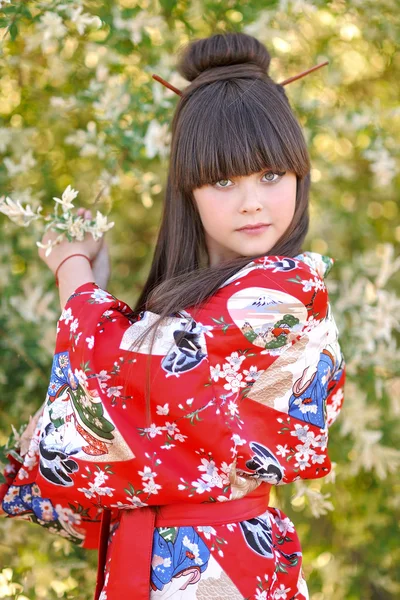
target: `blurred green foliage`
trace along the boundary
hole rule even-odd
[[[169,126],[178,97],[150,77],[154,72],[180,88],[188,84],[174,71],[176,51],[184,42],[220,31],[245,31],[264,42],[272,55],[271,76],[278,82],[328,58],[329,66],[285,88],[306,134],[312,159],[311,228],[304,248],[330,255],[337,260],[327,282],[348,368],[344,410],[331,431],[330,454],[336,466],[326,479],[276,489],[274,501],[294,520],[303,546],[305,572],[312,600],[386,600],[400,598],[398,524],[400,509],[399,468],[400,452],[394,446],[399,437],[400,391],[400,314],[398,245],[400,241],[399,209],[400,59],[400,13],[397,0],[308,1],[304,0],[126,0],[112,1],[53,0],[40,2],[0,0],[0,194],[47,210],[69,184],[80,192],[75,204],[109,213],[116,225],[108,235],[114,268],[108,290],[133,305],[148,272],[159,222],[168,158]],[[11,424],[18,428],[43,403],[49,377],[60,308],[52,275],[38,259],[35,228],[19,229],[1,214],[0,250],[0,446],[11,433]],[[80,549],[21,520],[0,519],[0,598],[38,599],[93,598],[97,553]]]

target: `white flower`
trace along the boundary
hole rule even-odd
[[[295,530],[294,526],[291,520],[287,517],[283,518],[285,519],[280,519],[279,517],[275,517],[274,519],[276,524],[283,536],[286,536],[288,532],[292,534]]]
[[[300,424],[296,423],[295,426],[295,431],[290,431],[291,435],[295,436],[299,439],[304,442],[307,438],[309,427],[308,425],[301,426]]]
[[[206,491],[211,491],[212,488],[211,488],[210,484],[202,479],[198,479],[200,480],[194,481],[192,482],[192,486],[196,489],[196,493],[201,494]]]
[[[311,280],[302,280],[301,282],[303,285],[303,290],[301,291],[306,292],[310,291],[314,288],[315,284],[315,283],[313,279],[309,279]]]
[[[83,492],[88,499],[90,499],[97,494],[101,496],[107,495],[108,496],[112,497],[112,492],[116,490],[114,488],[106,487],[104,488],[95,486],[95,484],[93,483],[89,483],[89,489],[83,488],[78,488],[78,492],[79,491]]]
[[[103,215],[101,212],[97,211],[95,224],[88,229],[92,234],[95,241],[102,237],[102,234],[109,230],[113,227],[115,223],[113,222],[108,223],[107,216]]]
[[[104,473],[106,472],[104,472],[100,471],[95,474],[94,483],[97,486],[103,485],[104,482],[110,477]]]
[[[20,174],[24,174],[31,168],[35,167],[37,161],[33,158],[32,149],[29,150],[29,151],[22,154],[19,163],[13,162],[10,158],[6,157],[3,161],[4,166],[6,166],[8,173],[10,177]]]
[[[64,37],[67,32],[67,27],[63,24],[62,19],[59,15],[53,12],[48,11],[40,17],[40,23],[37,28],[42,31],[44,41],[52,39],[59,39]]]
[[[39,248],[45,249],[45,256],[47,257],[49,256],[51,252],[53,247],[57,245],[62,239],[63,237],[61,233],[61,235],[57,237],[55,241],[49,240],[45,243],[47,244],[41,244],[43,243],[37,241],[36,244]]]
[[[216,535],[216,531],[213,527],[209,526],[198,526],[197,529],[200,532],[204,533],[206,539],[211,539],[212,534],[213,535],[215,536]]]
[[[0,212],[7,216],[15,223],[20,226],[27,227],[35,220],[42,218],[42,215],[39,214],[42,209],[41,205],[37,209],[35,214],[28,203],[24,208],[19,201],[15,202],[8,196],[0,196]]]
[[[131,496],[133,497],[126,497],[128,501],[132,503],[135,508],[139,508],[143,507],[148,506],[147,504],[143,502],[136,496]]]
[[[113,302],[114,298],[106,291],[101,289],[102,288],[96,288],[91,295],[92,296],[89,297],[95,301],[95,303],[99,304],[107,302]]]
[[[180,431],[175,422],[171,423],[166,421],[165,426],[168,433],[171,437],[174,437],[174,435],[178,435],[180,432]]]
[[[198,470],[203,471],[209,474],[213,473],[216,467],[215,468],[215,463],[212,459],[210,461],[205,458],[202,458],[201,461],[202,465],[198,466]]]
[[[55,509],[58,515],[59,520],[64,522],[70,525],[79,525],[81,522],[81,515],[59,504],[55,505]]]
[[[326,288],[325,283],[323,279],[324,278],[316,277],[315,280],[315,288],[317,292],[319,290],[324,291]]]
[[[157,435],[161,435],[162,433],[162,428],[158,426],[157,427],[154,423],[144,430],[151,438],[155,438]]]
[[[85,386],[87,382],[87,376],[85,372],[83,370],[79,369],[75,369],[74,374],[80,385]]]
[[[144,471],[138,471],[138,473],[141,477],[143,481],[149,480],[152,479],[157,476],[157,473],[153,472],[151,468],[152,467],[146,466],[144,467]]]
[[[309,459],[311,455],[315,454],[315,450],[311,449],[309,444],[305,443],[304,445],[297,445],[296,448],[297,452],[295,455],[296,460],[301,456],[308,460]]]
[[[335,410],[341,406],[344,395],[343,389],[342,387],[334,394],[333,394],[331,398],[332,406]]]
[[[79,322],[77,318],[75,318],[71,324],[70,327],[70,331],[74,333],[75,333],[79,325]]]
[[[301,458],[300,455],[298,458],[296,453],[296,458],[298,462],[295,463],[295,467],[300,468],[300,470],[305,470],[306,468],[311,466],[307,459],[310,457],[305,457]]]
[[[63,321],[64,320],[66,325],[68,325],[69,321],[74,319],[73,318],[71,307],[67,309],[63,309],[61,316],[59,320],[59,321]]]
[[[230,373],[226,375],[226,377],[227,383],[224,385],[224,389],[231,390],[235,392],[239,390],[240,388],[245,387],[246,387],[246,385],[245,381],[242,381],[243,377],[244,376],[240,373],[231,371]]]
[[[152,120],[149,125],[146,133],[143,139],[146,151],[147,158],[154,158],[157,154],[163,157],[166,157],[169,151],[169,145],[171,134],[169,130],[169,124],[165,123],[161,125],[156,121]]]
[[[285,584],[280,584],[279,589],[276,589],[273,596],[274,600],[286,600],[287,598],[287,593],[291,591],[291,588],[285,588]]]
[[[54,197],[53,198],[55,202],[60,204],[64,212],[74,208],[73,201],[79,193],[79,192],[75,190],[69,184],[64,191],[61,199]]]
[[[221,476],[223,484],[224,485],[228,485],[230,484],[229,477],[231,469],[231,464],[225,463],[227,462],[222,462],[220,470],[221,470]]]
[[[311,457],[311,462],[314,464],[323,464],[326,458],[326,455],[322,454],[321,455],[314,453]]]
[[[88,347],[89,349],[93,349],[94,345],[94,337],[92,334],[92,336],[85,339],[86,343],[87,341]]]
[[[248,381],[256,381],[264,371],[265,370],[258,370],[256,366],[250,366],[249,370],[243,370],[243,373],[246,375],[245,380]]]
[[[112,386],[107,389],[107,396],[111,398],[113,396],[118,397],[122,396],[121,395],[120,389],[121,391],[123,388],[123,386]]]
[[[316,404],[304,404],[302,398],[297,398],[294,402],[293,404],[297,405],[302,413],[308,413],[310,412],[316,415],[318,408]]]
[[[278,445],[277,444],[277,449],[276,454],[279,456],[283,456],[281,457],[285,458],[286,454],[290,454],[290,450],[287,448],[287,444],[284,445],[286,446]]]
[[[210,367],[210,372],[212,380],[215,380],[213,381],[218,382],[219,378],[221,378],[225,377],[225,373],[221,368],[220,364],[217,364],[215,367],[211,366]]]
[[[85,30],[88,25],[94,25],[97,29],[101,27],[102,23],[101,19],[97,16],[93,16],[88,13],[81,14],[83,10],[82,6],[80,6],[71,8],[70,17],[71,21],[75,23],[79,34],[82,35],[85,33]]]
[[[374,173],[375,183],[378,186],[385,186],[391,183],[392,180],[398,171],[396,159],[390,155],[388,149],[383,146],[382,140],[378,138],[373,149],[369,149],[364,152],[364,156],[371,161],[370,169]]]
[[[213,487],[223,488],[223,481],[216,468],[210,473],[206,473],[201,476],[203,480],[208,482]]]
[[[239,438],[241,437],[237,434],[233,434],[231,438],[236,446],[240,446],[246,444],[246,440]]]
[[[234,415],[239,414],[239,411],[236,403],[232,401],[230,401],[228,405],[228,409],[231,415],[232,416],[236,416]]]
[[[100,383],[106,381],[111,378],[110,374],[109,376],[106,370],[101,370],[96,376],[98,380]]]
[[[154,479],[150,479],[148,482],[144,483],[143,487],[143,491],[146,493],[151,494],[158,494],[158,490],[162,488],[162,486],[154,482]]]
[[[158,405],[157,405],[156,409],[156,413],[159,415],[168,415],[169,413],[169,405],[167,402],[164,406]]]
[[[245,355],[239,356],[238,352],[232,352],[230,356],[225,358],[226,359],[233,370],[238,371],[236,370],[240,369],[242,362],[246,359]]]

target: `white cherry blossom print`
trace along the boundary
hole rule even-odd
[[[90,296],[90,298],[95,302],[93,303],[100,304],[110,302],[114,302],[114,298],[106,291],[99,288],[98,287]]]

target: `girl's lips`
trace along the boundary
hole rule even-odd
[[[248,234],[256,235],[261,233],[265,231],[270,225],[263,225],[263,226],[248,228],[246,228],[238,230],[240,232]]]

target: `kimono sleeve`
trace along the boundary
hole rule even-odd
[[[342,404],[345,375],[344,359],[338,339],[338,329],[334,320],[322,272],[299,259],[284,257],[267,257],[256,261],[233,277],[216,293],[198,314],[198,327],[205,331],[210,373],[210,380],[222,415],[232,432],[232,449],[240,475],[263,477],[273,484],[288,483],[300,477],[305,479],[322,477],[330,471],[330,461],[327,451],[328,429],[337,416]]]
[[[49,384],[45,401],[23,433],[21,438],[9,451],[3,473],[6,482],[0,485],[0,514],[9,518],[18,518],[34,522],[82,547],[97,548],[101,522],[101,507],[90,501],[79,491],[74,479],[74,473],[86,463],[83,459],[79,468],[76,456],[87,457],[92,463],[101,443],[93,431],[96,418],[102,426],[102,404],[96,401],[95,390],[92,394],[89,388],[95,389],[99,384],[98,374],[91,371],[90,358],[95,342],[105,332],[101,325],[106,322],[112,325],[105,341],[109,360],[115,360],[118,350],[114,355],[113,350],[119,337],[131,323],[128,317],[132,312],[130,307],[93,283],[86,283],[76,289],[67,301],[57,324],[56,342]],[[94,398],[95,402],[90,406],[85,418],[82,406]],[[81,450],[86,441],[89,454]]]

